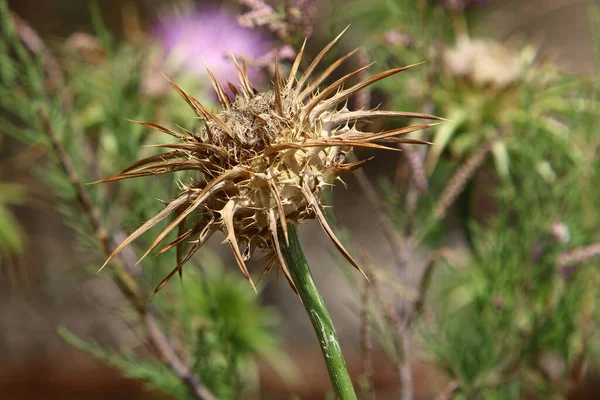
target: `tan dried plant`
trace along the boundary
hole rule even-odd
[[[349,111],[346,105],[348,99],[360,90],[380,80],[413,67],[408,66],[381,72],[347,88],[343,87],[370,65],[347,74],[324,88],[319,86],[345,61],[353,55],[356,50],[335,61],[310,81],[319,63],[341,36],[342,32],[319,53],[301,76],[296,78],[304,48],[299,51],[286,80],[282,79],[279,66],[275,63],[272,89],[259,93],[248,79],[245,62],[240,66],[233,57],[240,79],[239,89],[229,82],[229,88],[235,95],[233,100],[207,67],[209,75],[223,109],[216,115],[173,82],[168,81],[205,123],[194,131],[183,130],[179,132],[153,123],[138,122],[147,127],[175,137],[180,142],[156,146],[170,151],[140,160],[114,176],[99,182],[105,182],[184,171],[194,171],[195,179],[181,186],[179,196],[168,203],[162,211],[141,226],[121,243],[107,260],[105,265],[126,246],[151,228],[173,215],[174,219],[156,238],[140,261],[165,241],[168,235],[177,228],[177,237],[160,248],[159,255],[176,246],[177,266],[157,286],[155,293],[167,283],[200,248],[213,233],[220,231],[224,233],[243,274],[254,287],[246,262],[258,248],[264,253],[266,262],[265,273],[279,265],[293,288],[278,240],[278,225],[287,241],[287,226],[316,218],[325,232],[345,258],[360,271],[359,265],[342,245],[324,217],[321,196],[340,175],[360,167],[367,160],[351,163],[346,162],[353,148],[364,148],[397,150],[397,143],[427,144],[422,141],[402,137],[409,133],[430,127],[435,124],[422,124],[374,133],[357,130],[357,122],[377,117],[397,117],[442,120],[437,117],[419,113],[372,110]]]

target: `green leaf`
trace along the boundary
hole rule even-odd
[[[509,156],[506,144],[504,141],[498,141],[493,144],[491,152],[492,151],[494,162],[496,171],[498,175],[501,179],[506,181],[510,179],[510,170],[509,166],[510,162]]]
[[[24,240],[25,234],[17,220],[7,208],[0,205],[0,252],[7,253],[20,253],[23,249]]]
[[[425,168],[430,177],[433,173],[440,157],[454,134],[467,118],[468,114],[466,110],[462,109],[454,109],[447,117],[449,121],[436,127],[434,136],[432,142],[435,144],[430,148]]]

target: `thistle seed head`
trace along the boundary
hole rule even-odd
[[[396,143],[427,144],[421,141],[401,136],[434,125],[422,124],[373,133],[358,130],[357,123],[374,117],[441,119],[433,116],[419,113],[372,110],[349,111],[345,105],[348,99],[360,90],[382,79],[410,68],[404,67],[386,71],[344,88],[364,67],[346,75],[324,88],[319,87],[353,52],[337,60],[313,78],[313,73],[322,59],[339,38],[341,34],[319,53],[301,76],[296,78],[304,47],[297,56],[286,79],[282,78],[279,66],[275,66],[272,89],[259,93],[249,80],[245,63],[240,64],[234,59],[240,82],[239,87],[228,84],[235,97],[230,97],[212,73],[208,72],[223,110],[215,115],[175,83],[170,82],[205,124],[194,131],[184,130],[180,132],[151,123],[139,122],[145,126],[178,138],[178,143],[157,145],[169,151],[139,161],[103,182],[182,171],[194,171],[195,177],[190,183],[182,184],[179,196],[167,204],[161,212],[146,222],[121,243],[109,258],[107,263],[126,246],[145,232],[170,216],[175,218],[157,237],[142,258],[162,244],[158,254],[177,247],[177,266],[157,287],[156,292],[176,273],[181,274],[182,267],[214,232],[223,231],[243,274],[255,286],[245,263],[257,249],[265,253],[268,260],[265,273],[278,264],[293,287],[279,244],[277,230],[279,226],[287,241],[287,226],[316,218],[337,248],[353,266],[360,270],[357,263],[337,239],[324,217],[321,195],[342,174],[360,167],[365,161],[349,163],[347,157],[354,147],[397,150]],[[169,233],[177,229],[177,238],[167,243],[163,243]]]
[[[462,36],[458,40],[455,47],[447,50],[444,55],[443,60],[444,64],[452,75],[468,79],[474,83],[482,86],[489,85],[500,88],[514,84],[520,79],[529,63],[526,53],[521,54],[502,43],[490,40],[478,39],[472,39],[466,36]]]

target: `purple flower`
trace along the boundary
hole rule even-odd
[[[164,20],[158,31],[158,36],[164,47],[166,65],[189,74],[205,77],[207,74],[205,64],[209,67],[219,81],[226,87],[228,80],[237,86],[238,78],[236,67],[231,58],[232,53],[240,63],[242,58],[251,61],[259,58],[269,51],[271,46],[267,38],[263,35],[254,30],[240,26],[235,17],[220,11],[206,11],[175,17],[171,17]],[[253,67],[251,62],[247,69],[251,81],[260,83],[261,73],[257,67]]]

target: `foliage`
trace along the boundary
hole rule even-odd
[[[288,367],[282,354],[276,350],[277,343],[271,332],[276,320],[275,315],[270,310],[262,308],[256,296],[235,273],[225,272],[218,258],[205,249],[202,255],[206,262],[202,272],[190,268],[181,284],[174,283],[168,286],[154,299],[165,316],[164,320],[168,334],[178,338],[186,359],[190,360],[194,371],[216,396],[223,399],[239,398],[244,396],[244,388],[255,388],[257,372],[254,362],[256,356],[260,356],[282,371],[284,378]],[[151,388],[158,388],[177,399],[192,399],[180,380],[173,372],[157,361],[148,361],[131,350],[122,349],[117,352],[111,352],[95,344],[81,340],[63,328],[60,333],[72,345],[97,357],[122,370],[126,376],[151,383]]]
[[[422,163],[429,185],[428,193],[420,195],[413,214],[407,214],[407,200],[415,188],[406,179],[397,185],[385,182],[384,186],[398,231],[435,261],[437,271],[427,307],[412,332],[421,338],[425,349],[454,385],[452,398],[560,398],[582,379],[582,365],[598,363],[597,350],[599,316],[594,295],[599,279],[597,253],[566,262],[573,249],[588,250],[599,241],[597,206],[600,202],[597,119],[598,107],[597,82],[587,77],[572,75],[560,70],[531,45],[516,42],[504,43],[469,36],[470,15],[449,12],[441,4],[424,6],[424,2],[391,1],[381,0],[351,9],[340,18],[357,20],[367,39],[367,50],[395,65],[428,60],[421,72],[379,87],[396,106],[433,113],[451,119],[432,133],[431,140],[437,145],[428,150]],[[448,236],[463,233],[467,246],[464,252],[445,248]],[[393,323],[386,329],[376,329],[389,352],[389,336],[395,336]],[[371,321],[381,320],[375,315],[390,315],[381,302]],[[403,358],[400,350],[392,348],[390,356],[396,363]],[[515,68],[510,77],[501,77],[513,64]],[[411,267],[419,264],[408,255]],[[480,59],[488,61],[477,71]],[[390,37],[404,41],[390,44]]]
[[[23,250],[25,234],[9,208],[11,206],[24,204],[26,198],[25,189],[22,185],[4,182],[0,182],[0,259],[4,256],[8,257],[19,253]]]
[[[109,351],[97,344],[80,339],[64,327],[59,327],[59,333],[64,339],[73,346],[92,355],[97,358],[122,371],[126,377],[152,383],[151,389],[158,388],[177,399],[184,399],[191,398],[188,393],[179,380],[165,365],[158,362],[152,362],[141,360],[129,351],[123,350],[114,353]]]

